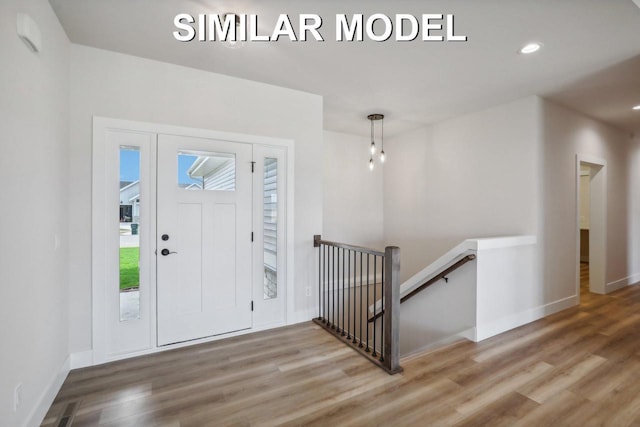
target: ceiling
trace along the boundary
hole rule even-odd
[[[640,111],[632,111],[631,107],[640,103],[640,8],[631,0],[354,0],[268,0],[49,0],[72,42],[196,68],[318,94],[324,96],[324,129],[364,135],[368,133],[367,113],[378,112],[385,114],[385,132],[389,135],[531,95],[538,94],[629,131],[640,131]],[[198,42],[180,43],[173,38],[175,14],[223,13],[258,14],[261,34],[271,32],[279,14],[289,14],[297,30],[297,16],[302,13],[315,13],[323,17],[322,33],[326,41],[291,42],[284,38],[277,42],[247,42],[241,49],[227,49],[217,42]],[[407,13],[419,16],[426,13],[455,14],[455,33],[468,36],[468,42],[343,42],[335,42],[335,15],[339,13],[387,14]],[[532,40],[543,42],[543,49],[532,55],[517,54],[518,49]]]

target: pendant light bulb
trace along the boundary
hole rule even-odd
[[[372,171],[374,169],[374,165],[373,158],[370,158],[369,165],[369,169]]]
[[[385,162],[386,157],[383,149],[380,154],[380,162],[383,163]]]
[[[372,155],[374,155],[376,150],[376,147],[374,142],[372,140],[370,147],[371,156]]]

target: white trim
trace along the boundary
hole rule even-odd
[[[424,356],[435,351],[440,351],[448,346],[463,340],[475,341],[471,338],[475,332],[475,328],[472,328],[444,338],[434,343],[429,344],[425,346],[400,356],[400,363],[406,363],[410,360],[415,358]]]
[[[640,273],[637,273],[621,279],[616,281],[610,282],[605,285],[605,291],[607,294],[619,289],[636,284],[640,281]]]
[[[94,355],[100,355],[106,353],[106,343],[107,339],[106,328],[106,312],[104,292],[104,286],[98,285],[105,276],[105,250],[104,246],[105,232],[104,226],[106,218],[104,211],[104,202],[100,197],[105,187],[105,153],[107,144],[106,137],[106,131],[109,123],[94,117],[93,122],[92,169],[92,207],[91,211],[92,225],[91,254],[91,271],[92,303],[91,307],[92,319],[92,347]],[[97,305],[97,301],[104,302]]]
[[[38,399],[37,404],[33,407],[27,420],[24,425],[27,426],[40,426],[62,386],[70,370],[70,357],[67,357],[55,376],[43,391]]]
[[[486,339],[540,319],[573,306],[578,305],[579,302],[577,294],[569,297],[527,310],[497,319],[492,321],[477,325],[475,329],[475,342],[479,342]]]
[[[178,136],[184,136],[208,139],[220,139],[232,142],[236,142],[262,145],[293,146],[293,140],[289,139],[269,137],[238,133],[186,127],[148,122],[142,122],[94,116],[94,129],[96,125],[104,129],[115,129],[139,132],[153,133]]]
[[[466,339],[470,341],[477,342],[477,333],[475,325],[474,327],[470,328],[459,333],[458,336]]]
[[[78,369],[86,367],[93,366],[93,350],[87,350],[85,351],[71,353],[70,358],[70,370]]]
[[[296,318],[295,313],[295,297],[294,292],[295,284],[294,280],[295,266],[295,257],[294,253],[295,243],[295,224],[294,220],[295,208],[295,170],[294,166],[295,160],[295,148],[293,140],[287,140],[285,157],[287,169],[286,206],[286,227],[285,231],[286,247],[286,320],[289,325],[312,319],[313,314],[305,316],[302,318]]]
[[[534,235],[522,235],[518,236],[511,236],[488,238],[467,239],[476,245],[472,249],[478,250],[482,250],[513,247],[518,246],[532,245],[537,243],[537,237]]]

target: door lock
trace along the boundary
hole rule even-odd
[[[167,256],[171,254],[177,254],[177,252],[171,251],[169,249],[165,248],[161,250],[161,254],[164,256]]]

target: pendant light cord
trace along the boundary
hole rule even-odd
[[[374,143],[374,124],[372,119],[370,119],[371,127],[371,143]]]

